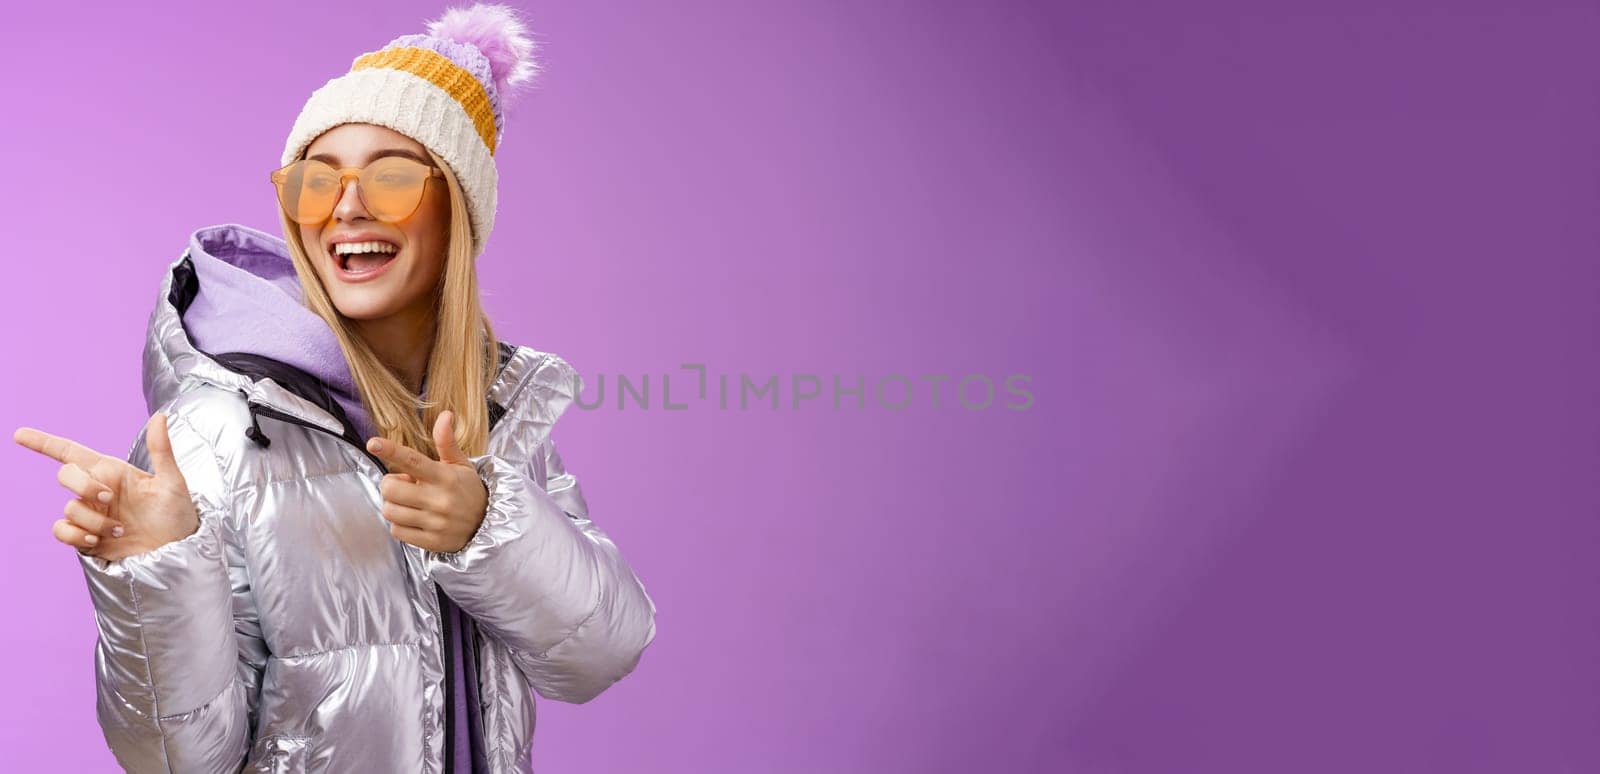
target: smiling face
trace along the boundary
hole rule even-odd
[[[379,220],[362,204],[356,179],[349,177],[331,216],[320,225],[298,225],[306,253],[338,311],[346,317],[362,322],[379,322],[389,318],[432,319],[435,298],[446,259],[450,232],[450,193],[444,178],[436,177],[428,181],[416,211],[402,221],[389,223]],[[323,161],[336,168],[363,167],[386,154],[408,156],[432,167],[434,163],[421,143],[385,127],[360,122],[338,125],[316,138],[308,147],[304,157]],[[388,247],[369,244],[350,256],[334,246],[343,242],[384,243]]]

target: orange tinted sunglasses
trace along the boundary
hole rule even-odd
[[[397,222],[410,216],[419,206],[428,180],[444,175],[440,169],[405,157],[389,156],[375,160],[364,168],[337,168],[317,160],[302,159],[270,173],[280,204],[290,218],[303,225],[313,225],[325,222],[331,215],[345,189],[345,179],[357,177],[357,193],[366,210],[383,222]]]

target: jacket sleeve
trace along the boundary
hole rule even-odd
[[[573,703],[585,703],[632,671],[655,634],[655,605],[611,539],[592,522],[576,478],[565,469],[552,441],[547,439],[536,448],[530,465],[520,468],[493,454],[471,458],[488,490],[488,506],[480,528],[463,550],[448,554],[427,551],[429,573],[447,594],[510,650],[517,665],[541,697]],[[541,489],[533,472],[535,466],[544,468],[546,487]]]
[[[99,634],[95,654],[98,717],[106,742],[120,764],[129,772],[237,772],[243,768],[251,742],[256,693],[266,656],[240,556],[225,541],[231,500],[212,449],[194,428],[169,412],[169,430],[174,452],[200,516],[197,532],[151,551],[112,562],[79,553],[96,615]],[[151,470],[142,432],[127,459],[145,471]]]

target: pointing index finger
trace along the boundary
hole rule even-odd
[[[34,451],[50,457],[60,462],[76,464],[87,469],[98,461],[102,455],[89,448],[68,439],[28,427],[21,427],[16,430],[13,437],[15,442]]]
[[[408,474],[417,479],[430,479],[429,468],[437,462],[418,451],[386,439],[374,437],[367,442],[367,448],[386,463],[391,472]]]

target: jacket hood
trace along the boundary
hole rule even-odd
[[[224,224],[195,230],[184,253],[169,266],[150,319],[143,354],[143,387],[148,413],[162,409],[196,380],[242,394],[253,419],[247,435],[262,447],[271,442],[254,422],[257,414],[314,426],[345,439],[365,453],[365,440],[375,434],[332,330],[302,303],[300,288],[284,240],[242,225]],[[538,443],[581,391],[581,382],[570,364],[553,354],[497,341],[498,367],[487,397],[491,430],[505,417],[523,428],[519,443]]]
[[[196,285],[193,296],[179,314],[192,347],[242,371],[244,362],[256,365],[269,361],[286,364],[320,381],[362,440],[376,434],[335,334],[325,321],[304,305],[301,287],[284,239],[235,223],[199,228],[191,234],[186,254],[191,264]]]

